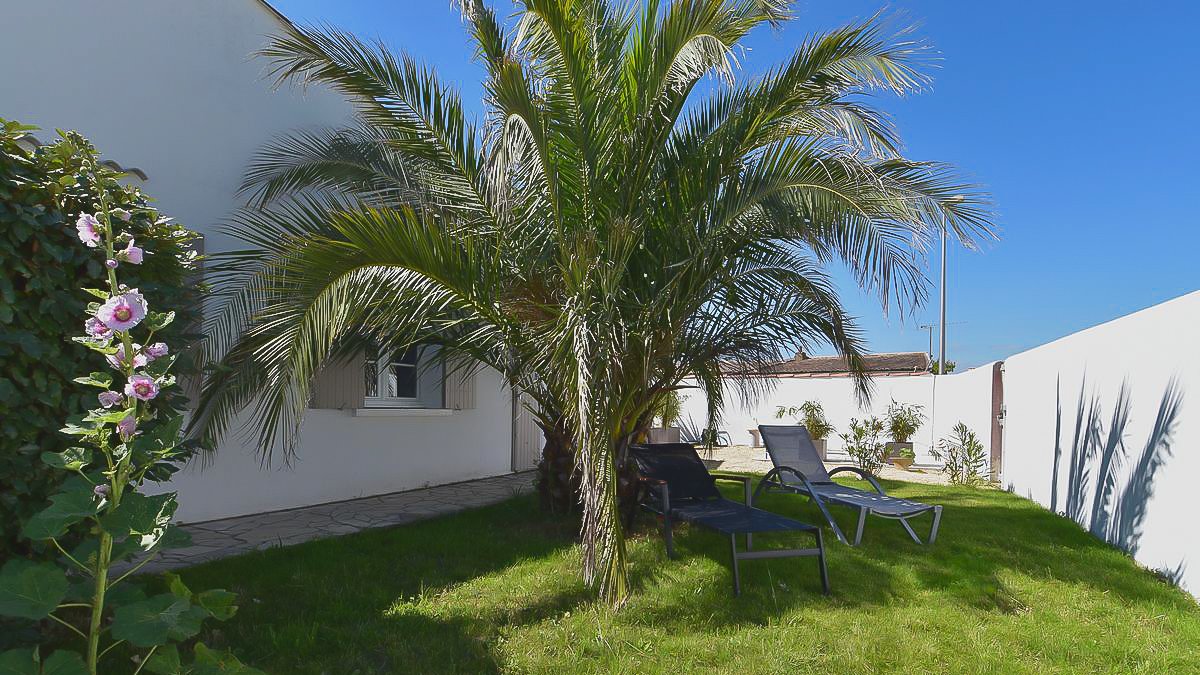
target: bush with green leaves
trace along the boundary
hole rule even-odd
[[[43,452],[61,452],[71,445],[59,432],[64,411],[84,411],[94,396],[87,387],[71,381],[93,357],[87,349],[65,338],[76,331],[87,300],[79,288],[104,274],[103,261],[75,238],[74,222],[67,214],[79,214],[96,201],[95,180],[109,185],[110,206],[135,215],[122,227],[152,254],[123,278],[149,295],[171,299],[177,308],[177,321],[159,331],[159,338],[173,345],[181,357],[174,371],[182,378],[194,373],[191,345],[196,344],[200,286],[195,282],[195,234],[159,216],[138,188],[114,183],[120,173],[99,163],[96,149],[77,133],[59,133],[56,142],[36,147],[29,135],[36,129],[0,118],[0,265],[6,270],[0,277],[0,418],[8,422],[0,426],[0,560],[14,557],[45,558],[46,550],[19,537],[20,528],[60,485],[63,475],[47,469],[38,457]],[[182,408],[186,397],[176,387],[149,404],[163,413]],[[0,624],[0,649],[11,645],[17,631]],[[153,470],[147,478],[164,478],[174,469],[166,463]]]
[[[806,428],[813,440],[823,440],[836,430],[826,417],[822,405],[819,401],[809,400],[798,406],[777,406],[776,417],[781,419],[788,416],[793,417],[800,424]]]
[[[856,418],[851,419],[849,432],[840,435],[846,451],[860,468],[872,474],[878,474],[884,460],[886,449],[880,438],[884,431],[884,422],[873,416],[860,421]]]
[[[979,485],[986,482],[987,457],[985,449],[974,432],[960,421],[953,429],[950,437],[941,439],[931,451],[934,457],[944,463],[944,471],[952,484],[969,485]]]
[[[80,639],[81,651],[60,649],[44,656],[38,648],[9,650],[0,654],[0,672],[69,675],[112,671],[101,660],[119,646],[119,653],[136,652],[137,673],[254,673],[230,655],[217,653],[198,643],[193,646],[194,658],[185,664],[175,643],[196,638],[206,619],[226,620],[236,612],[235,595],[222,589],[193,593],[178,577],[170,576],[167,591],[150,597],[135,582],[135,574],[167,547],[189,543],[186,535],[170,523],[177,506],[175,493],[145,494],[141,490],[148,478],[178,463],[185,452],[179,442],[183,417],[177,410],[154,405],[176,387],[174,346],[161,339],[177,318],[173,311],[152,311],[143,289],[122,281],[154,256],[137,237],[138,223],[159,217],[141,203],[129,210],[113,196],[128,194],[115,173],[102,168],[94,154],[82,159],[74,174],[63,174],[57,182],[66,191],[84,182],[96,201],[84,204],[75,221],[76,245],[98,261],[96,282],[80,290],[94,299],[79,311],[71,340],[89,353],[87,373],[72,381],[91,390],[91,407],[85,414],[69,415],[60,431],[74,442],[64,450],[41,452],[42,462],[66,476],[46,505],[23,524],[22,536],[51,546],[59,554],[54,562],[11,557],[0,570],[0,615],[35,621],[52,620]],[[84,527],[87,535],[77,545],[64,540],[70,529]]]
[[[885,416],[887,430],[891,437],[893,442],[900,443],[908,443],[924,422],[926,418],[921,405],[900,403],[892,399]]]

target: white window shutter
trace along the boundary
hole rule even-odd
[[[310,407],[320,409],[356,409],[364,407],[364,401],[366,393],[365,372],[365,357],[361,352],[341,360],[326,362],[318,372],[313,383]]]
[[[455,410],[467,410],[476,408],[476,375],[473,368],[451,368],[445,378],[443,394],[443,404],[445,408]]]

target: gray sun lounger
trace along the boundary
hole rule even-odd
[[[916,543],[923,543],[907,520],[932,511],[933,519],[927,544],[936,542],[943,507],[888,496],[871,473],[852,466],[839,466],[828,473],[806,429],[799,425],[760,425],[759,429],[774,467],[759,483],[755,492],[755,499],[762,492],[782,492],[809,496],[822,513],[840,541],[850,543],[830,513],[827,505],[832,504],[858,509],[858,520],[853,545],[860,545],[867,514],[898,520]],[[856,474],[873,486],[875,493],[834,483],[832,476],[843,472]]]
[[[726,476],[710,474],[690,443],[632,445],[629,451],[638,468],[640,481],[647,488],[649,498],[642,507],[660,517],[668,557],[675,558],[672,534],[672,521],[689,522],[712,529],[728,537],[731,551],[734,595],[740,595],[740,578],[738,564],[740,560],[809,556],[817,557],[823,593],[830,593],[821,528],[751,506],[751,478],[742,476]],[[800,532],[813,535],[816,540],[815,548],[753,550],[753,533]],[[732,480],[743,482],[746,504],[724,498],[715,485],[715,479]],[[745,550],[738,552],[737,535],[745,535]]]

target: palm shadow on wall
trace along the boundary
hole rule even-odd
[[[1058,384],[1055,450],[1052,476],[1051,509],[1066,515],[1096,536],[1132,554],[1136,554],[1140,544],[1148,503],[1153,494],[1156,475],[1173,453],[1173,443],[1184,397],[1178,379],[1172,378],[1162,396],[1153,428],[1128,470],[1122,470],[1130,456],[1127,429],[1130,419],[1130,387],[1128,381],[1122,383],[1106,426],[1099,394],[1088,394],[1086,375],[1081,382],[1066,470],[1067,482],[1063,510],[1059,511],[1059,479],[1064,451],[1062,444],[1063,411],[1060,380]],[[1183,576],[1183,563],[1163,574],[1175,581]]]

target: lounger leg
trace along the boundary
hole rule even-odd
[[[849,543],[847,539],[822,500],[814,494],[809,494],[810,500],[816,504],[836,535],[839,541],[846,544]]]
[[[861,507],[859,511],[859,515],[855,539],[853,545],[857,547],[860,543],[869,509],[866,507]]]
[[[740,579],[738,561],[738,556],[736,548],[736,535],[730,535],[731,559],[734,596],[740,596]]]
[[[906,518],[899,518],[899,521],[910,536],[918,545],[923,543],[915,532],[909,524]]]
[[[933,521],[928,541],[928,544],[931,545],[935,543],[937,536],[943,509],[942,505],[936,505],[934,508],[934,514]]]
[[[673,546],[673,540],[672,527],[670,519],[668,516],[662,516],[662,530],[667,554],[669,559],[675,559],[675,554]]]
[[[829,595],[831,591],[828,576],[822,531],[818,528],[815,533],[816,535],[817,547],[819,551],[818,555],[820,576],[824,594]]]

